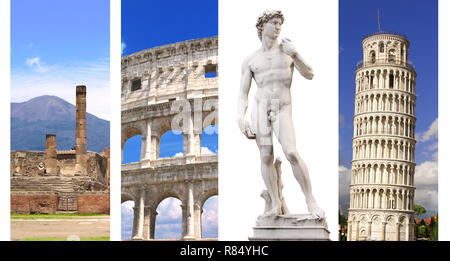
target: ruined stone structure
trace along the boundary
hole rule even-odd
[[[358,63],[355,75],[356,82],[353,151],[350,192],[350,205],[348,217],[348,240],[354,241],[367,240],[405,241],[414,240],[414,229],[413,225],[414,207],[415,134],[416,74],[414,67],[408,59],[409,40],[404,36],[396,33],[378,32],[364,38],[362,43],[364,54],[363,62]]]
[[[218,54],[218,37],[212,37],[186,41],[148,49],[122,58],[122,153],[126,141],[136,135],[142,135],[141,157],[139,162],[122,165],[122,203],[132,199],[135,203],[132,239],[153,239],[155,231],[156,210],[160,202],[168,197],[174,197],[182,201],[182,240],[201,239],[201,213],[204,202],[210,197],[218,194],[218,155],[201,155],[200,141],[202,132],[205,127],[216,124],[217,114],[218,82],[217,74]],[[181,130],[183,137],[183,157],[159,158],[160,137],[168,130]]]
[[[86,86],[76,86],[77,99],[76,110],[76,150],[64,151],[57,151],[56,134],[46,134],[46,151],[11,151],[11,213],[45,213],[49,214],[73,212],[80,213],[104,213],[109,214],[109,176],[110,170],[109,166],[110,152],[108,147],[101,153],[86,151]]]

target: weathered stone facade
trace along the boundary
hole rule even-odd
[[[409,41],[405,36],[393,33],[378,32],[364,38],[362,44],[364,52],[364,60],[357,65],[356,76],[356,83],[353,151],[350,192],[350,204],[348,220],[348,240],[353,241],[367,240],[406,241],[414,240],[414,202],[415,138],[415,111],[416,97],[415,93],[416,73],[413,65],[408,60],[408,53]]]
[[[46,134],[46,151],[12,151],[10,164],[11,182],[11,213],[48,213],[67,212],[90,213],[104,213],[109,214],[109,166],[110,152],[108,147],[101,153],[86,151],[86,86],[77,86],[76,146],[75,150],[65,151],[57,151],[56,136],[52,134]],[[88,197],[83,195],[88,193]]]
[[[210,197],[218,194],[218,166],[217,155],[201,155],[200,141],[202,131],[207,126],[217,124],[218,88],[218,37],[212,37],[186,41],[145,50],[122,58],[122,153],[126,141],[136,135],[142,135],[141,158],[139,162],[122,165],[122,202],[132,199],[135,203],[135,210],[133,228],[133,239],[153,239],[155,231],[156,209],[160,202],[168,197],[174,197],[182,201],[182,240],[201,239],[201,213],[204,202]],[[183,157],[159,158],[160,137],[167,131],[176,129],[183,132]]]

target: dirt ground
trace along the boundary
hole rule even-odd
[[[11,219],[11,240],[19,240],[27,238],[35,238],[52,237],[65,238],[69,237],[69,240],[76,240],[77,237],[103,237],[110,236],[110,221],[109,216],[80,216],[67,219]]]

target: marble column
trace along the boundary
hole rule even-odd
[[[194,230],[194,207],[193,186],[193,182],[191,181],[187,181],[186,180],[188,189],[187,192],[187,199],[186,212],[186,216],[184,217],[186,225],[186,235],[184,236],[184,240],[193,240],[195,239]]]
[[[141,240],[145,238],[143,238],[144,228],[144,214],[145,202],[144,204],[145,198],[145,189],[141,189],[139,200],[138,211],[138,215],[136,231],[136,236],[133,237],[133,240]]]

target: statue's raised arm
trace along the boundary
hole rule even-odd
[[[313,75],[314,76],[312,67],[306,63],[302,56],[298,53],[295,47],[292,43],[288,38],[282,38],[280,44],[281,50],[292,58],[294,63],[295,68],[299,71],[302,76],[309,80],[313,79]]]

